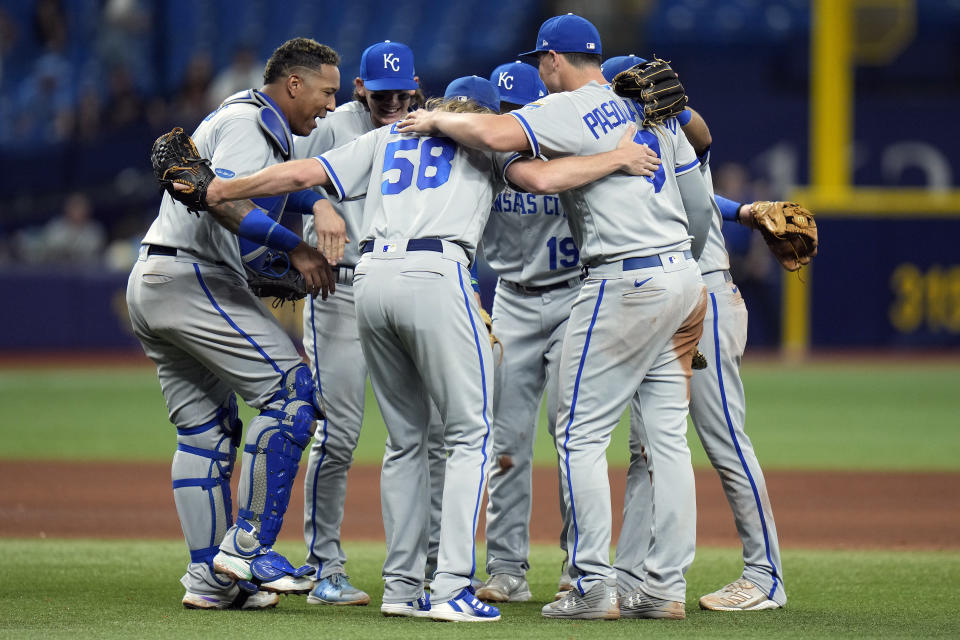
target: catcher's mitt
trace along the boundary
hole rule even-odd
[[[494,335],[492,328],[492,319],[488,313],[480,306],[480,316],[484,323],[487,329],[491,347],[494,352],[499,345],[499,351],[498,364],[502,361],[504,349],[501,341]]]
[[[810,262],[817,253],[818,247],[818,233],[816,223],[812,213],[797,203],[785,202],[758,201],[750,205],[750,226],[759,229],[770,250],[785,269],[789,271],[796,271]]]
[[[207,189],[214,177],[209,160],[201,157],[192,139],[179,126],[168,133],[161,136],[154,142],[151,152],[151,158],[154,174],[159,183],[173,198],[186,205],[189,211],[196,212],[207,209],[206,198]],[[174,183],[186,186],[185,190],[174,189]]]
[[[262,298],[272,297],[276,299],[274,305],[278,306],[287,301],[297,301],[307,296],[306,285],[302,275],[296,268],[291,265],[289,256],[285,251],[267,250],[255,259],[244,263],[248,285],[255,295]]]
[[[671,68],[668,62],[658,58],[636,65],[617,74],[611,83],[613,91],[619,96],[635,100],[642,105],[644,118],[642,125],[658,124],[671,117],[679,115],[686,106],[688,99],[675,71]]]

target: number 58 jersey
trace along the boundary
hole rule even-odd
[[[316,157],[323,164],[340,199],[367,193],[364,211],[364,232],[359,244],[378,238],[394,239],[435,237],[462,245],[472,263],[495,194],[504,186],[503,172],[510,154],[485,152],[459,145],[447,137],[425,137],[398,133],[394,124],[367,133],[352,142]]]

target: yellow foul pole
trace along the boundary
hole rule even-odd
[[[839,200],[849,200],[851,188],[851,168],[852,68],[852,0],[813,0],[811,29],[810,142],[809,154],[810,170],[810,191],[821,196],[833,197]],[[808,350],[810,337],[809,318],[809,288],[812,284],[812,268],[807,266],[803,271],[803,281],[795,274],[784,274],[782,345],[787,355],[800,356]]]

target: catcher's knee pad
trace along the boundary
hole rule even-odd
[[[233,523],[230,481],[241,436],[242,428],[235,396],[231,396],[219,409],[211,421],[200,425],[177,428],[177,451],[174,456],[171,473],[175,501],[191,556],[191,562],[211,564],[223,535]]]
[[[308,367],[302,363],[288,371],[283,377],[283,385],[260,415],[251,421],[244,452],[250,455],[251,473],[244,506],[238,512],[239,517],[252,522],[259,521],[258,538],[261,545],[272,546],[280,529],[304,448],[309,443],[315,421],[323,416],[319,397]]]

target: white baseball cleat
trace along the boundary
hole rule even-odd
[[[380,610],[383,616],[388,617],[418,617],[423,618],[430,617],[431,604],[430,603],[429,594],[425,593],[414,601],[395,603],[383,603]]]
[[[309,593],[314,585],[308,573],[313,573],[311,568],[306,576],[302,573],[309,568],[294,569],[281,555],[271,550],[263,554],[251,557],[239,556],[220,550],[213,560],[213,569],[219,574],[225,575],[234,580],[252,582],[256,580],[260,591],[289,594],[302,594]]]
[[[236,586],[228,590],[217,594],[203,594],[187,591],[182,600],[183,606],[188,609],[215,609],[219,610],[235,608],[234,603],[240,590]],[[243,610],[272,608],[279,603],[279,596],[275,593],[259,591],[250,595],[239,608]]]
[[[491,602],[525,602],[531,599],[532,595],[527,580],[523,577],[505,574],[494,574],[476,591],[476,597],[482,601]]]
[[[747,611],[766,610],[780,608],[780,604],[768,598],[766,593],[761,590],[751,582],[744,579],[739,579],[710,594],[705,595],[699,599],[699,605],[701,609],[719,611]]]
[[[478,600],[470,590],[465,588],[459,594],[449,601],[430,605],[429,617],[439,621],[462,622],[491,622],[501,620],[500,611],[495,607],[485,604]]]

